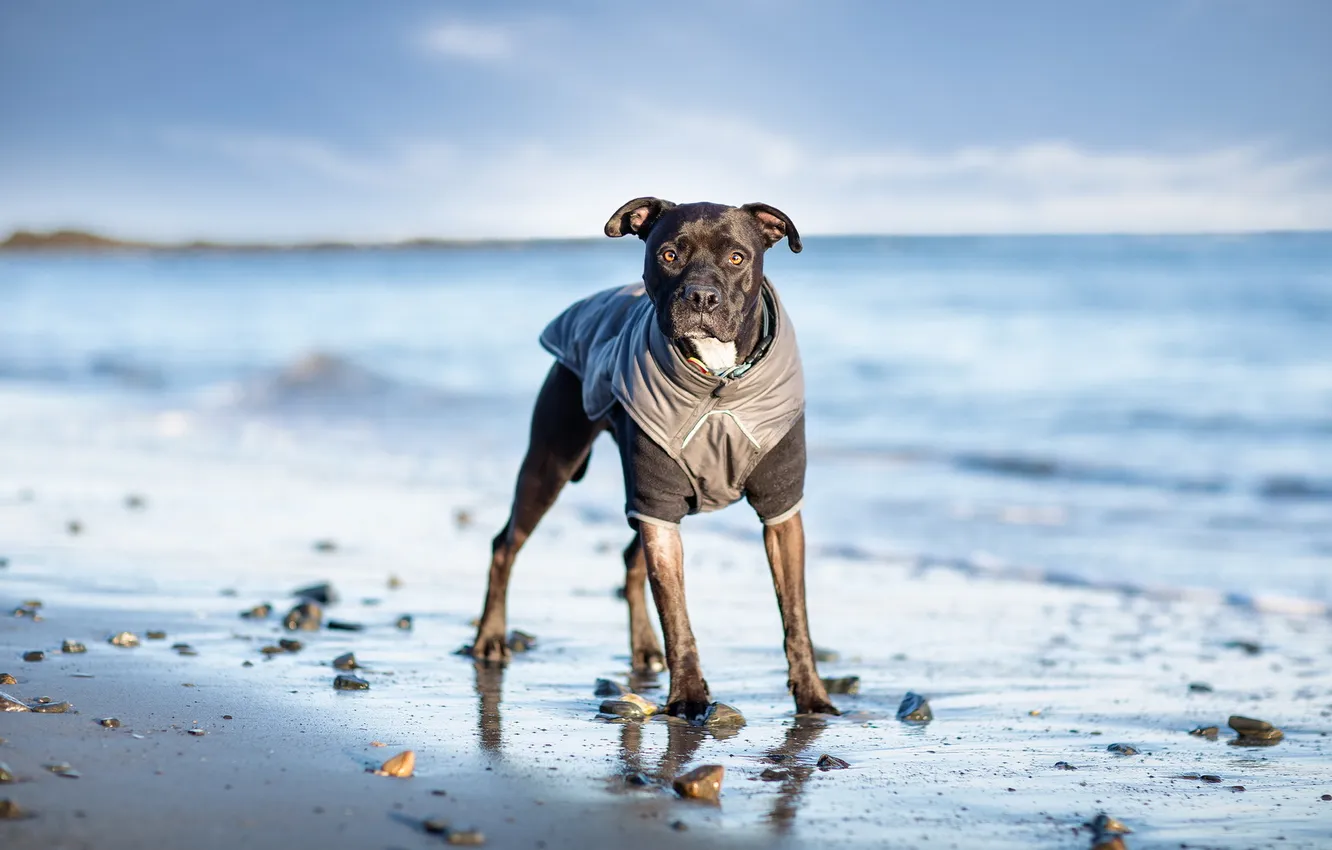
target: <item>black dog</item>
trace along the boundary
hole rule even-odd
[[[509,521],[494,540],[487,596],[471,654],[481,661],[506,661],[506,593],[514,557],[567,481],[583,477],[595,436],[609,428],[619,446],[626,485],[627,515],[637,534],[624,553],[633,669],[638,672],[660,671],[664,658],[648,617],[643,578],[649,579],[665,638],[665,665],[671,673],[667,712],[697,720],[711,703],[685,606],[683,560],[678,524],[686,514],[715,509],[746,497],[765,524],[764,539],[783,623],[791,689],[798,713],[837,713],[817,673],[807,621],[804,576],[804,534],[800,513],[805,471],[803,379],[793,331],[762,269],[764,251],[785,237],[793,253],[802,250],[798,232],[787,215],[763,203],[736,208],[708,203],[678,205],[655,198],[638,198],[618,209],[604,227],[611,238],[636,233],[647,245],[642,285],[598,293],[570,307],[544,331],[541,343],[557,357],[536,402],[528,451],[521,467]]]

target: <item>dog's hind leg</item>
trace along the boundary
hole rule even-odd
[[[646,600],[647,567],[641,541],[641,533],[636,532],[634,538],[623,554],[626,569],[625,584],[625,598],[628,604],[632,672],[636,674],[649,674],[665,670],[665,658],[652,625]]]
[[[515,557],[540,520],[554,503],[560,491],[583,467],[595,438],[606,427],[606,423],[589,421],[582,406],[582,382],[572,371],[558,363],[552,367],[538,396],[533,415],[529,446],[519,472],[509,520],[492,542],[492,558],[484,607],[471,653],[477,660],[504,661],[510,656],[505,636],[507,626],[506,599],[511,570]]]

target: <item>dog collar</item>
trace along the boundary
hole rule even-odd
[[[685,357],[686,361],[699,370],[702,375],[731,380],[738,379],[751,369],[766,354],[774,339],[772,316],[773,309],[769,302],[770,296],[765,286],[761,294],[762,326],[760,339],[749,356],[744,362],[718,371],[711,370],[702,360],[694,356]]]

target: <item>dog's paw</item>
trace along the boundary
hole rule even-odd
[[[479,635],[473,644],[464,646],[458,653],[462,655],[469,655],[477,661],[492,663],[503,663],[509,661],[511,656],[511,651],[506,641],[504,634],[494,635]]]
[[[670,716],[682,718],[692,725],[702,725],[706,719],[711,702],[705,698],[701,700],[695,699],[682,699],[670,702],[667,706],[664,713]]]
[[[803,705],[797,705],[797,715],[812,715],[819,714],[836,716],[840,716],[842,712],[830,702],[825,700],[813,700]]]
[[[633,652],[632,659],[632,672],[636,675],[651,675],[663,672],[666,668],[664,654],[658,649],[653,647],[646,649],[638,649]]]

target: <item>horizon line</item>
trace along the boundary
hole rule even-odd
[[[263,240],[198,238],[159,240],[110,236],[100,231],[72,227],[44,230],[16,228],[0,244],[0,253],[50,253],[226,251],[253,252],[270,251],[455,249],[513,245],[586,243],[607,241],[604,235],[571,236],[467,237],[427,236],[361,240],[334,237],[293,240]],[[1049,238],[1130,237],[1151,238],[1174,237],[1230,237],[1332,234],[1332,227],[1262,229],[1133,231],[1118,230],[1060,231],[850,232],[811,233],[802,235],[804,239],[845,238],[930,239],[970,238]]]

